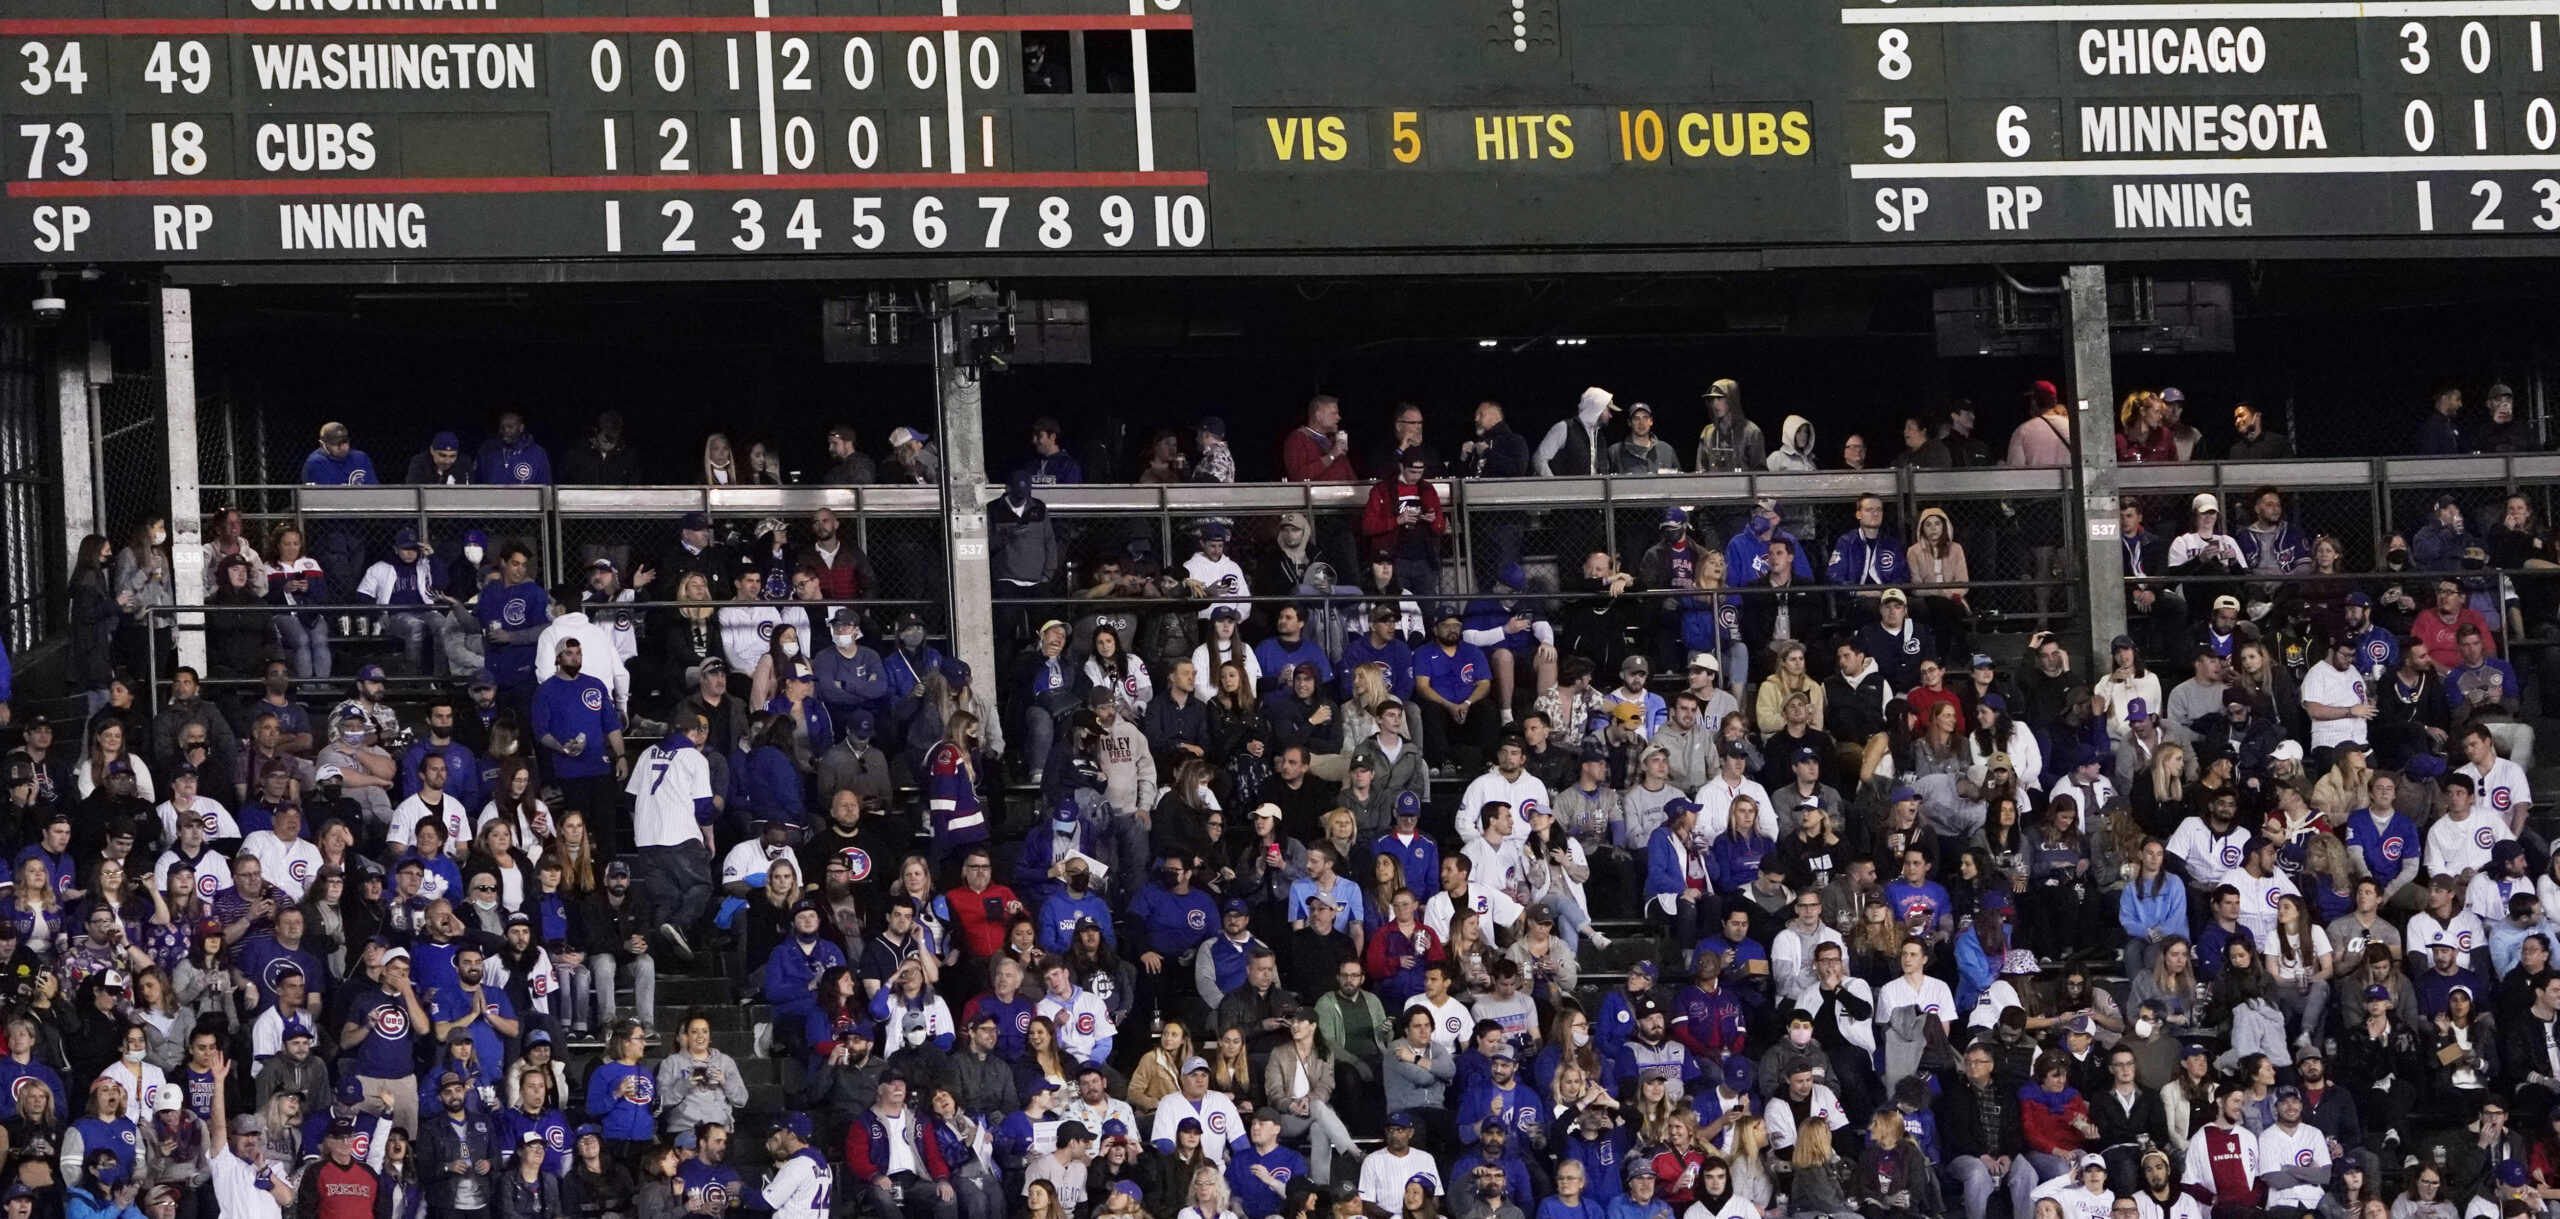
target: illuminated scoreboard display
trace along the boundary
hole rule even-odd
[[[0,0],[0,261],[85,263],[988,256],[1277,254],[1390,250],[1495,254],[2202,238],[2269,252],[2296,238],[2400,238],[2560,232],[2560,7],[2547,0],[2239,0],[2227,3],[1782,3],[1777,0]]]

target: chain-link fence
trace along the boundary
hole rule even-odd
[[[121,543],[139,528],[168,514],[170,487],[162,382],[156,371],[138,372],[118,367],[112,381],[98,388],[95,444],[99,447],[98,472],[103,514],[100,524],[105,535]]]

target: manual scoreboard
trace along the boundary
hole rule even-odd
[[[31,263],[936,257],[1020,261],[1047,255],[1271,255],[1381,251],[1488,254],[2181,239],[2275,253],[2290,239],[2466,237],[2560,233],[2560,7],[2543,0],[2243,0],[2227,3],[1780,3],[1775,0],[0,0],[0,261]]]

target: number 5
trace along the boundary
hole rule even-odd
[[[1883,149],[1887,156],[1897,159],[1908,158],[1916,149],[1916,134],[1908,121],[1914,115],[1914,106],[1887,106],[1883,112],[1883,125],[1887,140]]]
[[[1418,162],[1422,154],[1422,138],[1418,126],[1418,111],[1397,111],[1392,114],[1392,153],[1401,164],[1413,164]]]

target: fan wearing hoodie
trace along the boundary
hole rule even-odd
[[[1813,472],[1820,468],[1816,452],[1816,432],[1811,422],[1800,415],[1789,415],[1781,426],[1781,445],[1767,456],[1766,465],[1771,472]],[[1798,502],[1791,513],[1781,522],[1781,527],[1800,537],[1813,534],[1817,528],[1815,513],[1810,503]]]
[[[1683,466],[1675,448],[1659,439],[1654,430],[1654,410],[1647,404],[1639,402],[1627,407],[1628,435],[1607,450],[1603,463],[1603,472],[1611,474],[1649,474],[1682,472]]]
[[[1712,417],[1700,434],[1695,468],[1701,472],[1750,472],[1767,468],[1767,446],[1760,428],[1745,416],[1737,381],[1729,378],[1716,380],[1703,395]]]
[[[1612,415],[1619,410],[1611,393],[1597,386],[1584,390],[1573,415],[1552,425],[1532,455],[1535,470],[1542,476],[1580,476],[1610,472],[1601,463],[1607,450],[1600,439]]]

